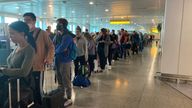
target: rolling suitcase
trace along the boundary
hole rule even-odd
[[[44,88],[43,92],[44,90],[43,99],[43,108],[64,108],[64,103],[66,100],[64,97],[63,91],[59,89],[58,90],[58,85],[55,81],[55,70],[54,72],[53,67],[47,66],[46,67],[44,74],[44,82],[43,87],[44,85],[43,90]]]
[[[5,105],[5,108],[32,108],[34,104],[33,100],[32,99],[28,99],[27,100],[28,96],[24,97],[25,96],[21,96],[20,84],[20,80],[19,78],[15,79],[17,78],[9,78],[8,81],[8,106]],[[12,85],[13,81],[15,83],[16,80],[16,87],[17,85],[16,90],[16,100],[15,97],[13,97],[15,91],[12,89]]]

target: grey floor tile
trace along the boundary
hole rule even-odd
[[[146,48],[142,54],[137,55],[133,55],[125,60],[120,60],[115,62],[112,67],[112,70],[109,70],[103,73],[98,74],[92,73],[91,80],[92,84],[90,87],[81,89],[82,88],[74,87],[73,99],[74,97],[74,104],[68,108],[192,108],[192,101],[188,98],[183,95],[170,87],[166,84],[154,78],[154,73],[160,69],[160,60],[158,56],[154,58],[154,55],[150,53],[151,48]]]

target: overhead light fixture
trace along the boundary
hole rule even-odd
[[[98,18],[97,16],[96,20],[100,19]]]
[[[109,12],[109,9],[105,9],[105,12]]]
[[[85,15],[88,17],[89,17],[89,15]]]
[[[91,1],[90,0],[89,4],[92,5],[95,3]]]
[[[53,5],[49,5],[50,9],[52,6]]]
[[[19,15],[22,15],[20,12]]]
[[[75,12],[76,11],[72,11],[73,15]]]
[[[121,19],[124,19],[124,17],[121,17]]]
[[[19,9],[19,7],[16,7],[16,9]]]

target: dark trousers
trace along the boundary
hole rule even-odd
[[[100,64],[101,69],[104,70],[105,68],[105,66],[107,62],[107,57],[105,57],[105,54],[104,49],[100,49],[99,51],[98,49],[98,52]]]
[[[38,71],[33,71],[32,74],[33,78],[34,76],[35,84],[35,90],[33,91],[34,95],[34,103],[40,105],[42,104],[42,99],[41,92],[43,85],[43,77],[42,78],[41,75],[42,73],[42,77],[43,75],[42,72]]]
[[[136,54],[138,54],[138,44],[137,43],[133,43],[132,52],[133,56],[136,51]]]
[[[120,51],[119,44],[117,47],[112,49],[113,55],[114,56],[112,56],[114,60],[117,60],[119,56]]]
[[[95,55],[88,55],[88,59],[89,67],[89,76],[91,76],[91,72],[95,71],[94,70],[94,63]]]
[[[6,100],[7,102],[8,96],[8,78],[9,77],[4,76],[0,77],[0,108],[3,108],[5,104]]]
[[[78,74],[83,74],[79,72],[79,68],[81,68],[82,71],[82,67],[83,69],[86,63],[85,62],[85,56],[80,56],[75,59],[77,60],[74,60],[75,70],[75,76],[80,75]],[[80,62],[80,66],[79,64]]]

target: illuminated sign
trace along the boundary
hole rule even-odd
[[[156,27],[152,27],[151,30],[152,33],[159,33],[158,29]]]
[[[115,25],[122,24],[128,24],[132,23],[128,20],[110,20],[110,24],[114,25],[117,24]]]

